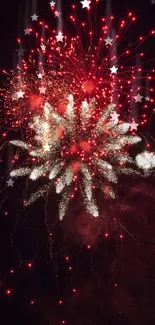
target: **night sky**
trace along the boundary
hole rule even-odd
[[[22,207],[22,192],[24,185],[24,180],[18,180],[15,187],[4,190],[9,167],[10,151],[6,145],[1,154],[0,176],[1,180],[0,213],[0,325],[61,325],[155,325],[155,180],[153,175],[144,180],[140,177],[132,178],[131,176],[121,177],[118,184],[118,199],[109,203],[104,202],[102,197],[98,197],[101,207],[101,217],[95,219],[86,213],[79,202],[73,202],[63,223],[58,221],[58,198],[53,192],[46,213],[43,198],[25,211]],[[2,1],[0,13],[0,38],[1,42],[0,61],[0,69],[14,69],[17,56],[16,50],[18,46],[16,42],[18,37],[24,38],[24,17],[30,1],[26,0],[26,5],[21,0],[7,1]],[[155,4],[151,4],[149,0],[142,1],[138,0],[112,0],[111,6],[113,15],[119,20],[124,18],[128,11],[133,11],[137,16],[136,31],[137,35],[146,34],[155,27]],[[38,12],[40,19],[44,19],[50,22],[49,4],[47,0],[38,1]],[[149,58],[154,58],[155,48],[155,38],[150,36],[143,48]],[[153,117],[146,130],[155,137],[155,122]],[[64,16],[67,17],[70,4],[69,0],[62,0]],[[106,0],[101,0],[101,9],[105,15],[106,10]],[[134,36],[130,30],[127,35],[128,43],[132,42]],[[155,64],[152,60],[148,65],[148,69],[153,69]],[[26,49],[30,46],[27,40],[22,45]],[[3,87],[3,74],[0,78],[1,88]],[[117,219],[115,226],[112,220]],[[74,4],[80,2],[75,0]],[[155,147],[152,140],[151,145]],[[30,10],[30,15],[34,14]]]

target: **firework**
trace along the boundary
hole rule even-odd
[[[8,128],[14,129],[25,128],[24,135],[24,141],[20,139],[10,141],[15,146],[25,150],[26,160],[23,165],[11,171],[11,177],[29,176],[30,180],[35,181],[42,177],[48,181],[41,187],[25,202],[27,206],[40,197],[51,193],[54,184],[57,193],[63,195],[59,207],[59,216],[62,221],[69,202],[76,194],[80,189],[87,211],[96,217],[100,214],[95,198],[95,189],[100,188],[109,198],[115,198],[115,187],[120,173],[129,174],[136,174],[135,164],[133,159],[129,156],[129,147],[141,141],[140,137],[136,135],[137,127],[146,123],[146,115],[144,111],[153,100],[148,93],[154,90],[148,86],[144,96],[140,85],[143,72],[137,65],[133,65],[134,51],[144,39],[140,38],[133,48],[131,57],[129,48],[121,54],[117,54],[118,43],[120,44],[124,33],[135,19],[133,14],[129,13],[126,21],[122,21],[118,33],[112,36],[112,27],[113,17],[101,19],[101,25],[95,36],[91,24],[77,20],[76,12],[73,4],[70,19],[74,26],[75,35],[70,36],[61,30],[49,30],[48,26],[40,22],[39,24],[47,36],[38,38],[38,33],[29,28],[29,34],[34,33],[37,37],[38,47],[30,51],[28,63],[24,60],[18,69],[17,74],[13,73],[10,86],[5,93],[4,97],[7,108],[7,120]],[[91,1],[84,0],[82,4],[84,9],[90,11]],[[142,113],[138,117],[135,113],[139,105],[143,105]],[[51,9],[55,16],[59,16],[55,6],[51,5]],[[151,80],[151,76],[147,76],[147,80]],[[141,58],[144,53],[140,53]]]
[[[130,123],[118,122],[118,115],[114,111],[114,105],[110,104],[104,111],[93,129],[90,120],[92,115],[91,106],[87,101],[83,102],[78,111],[78,116],[74,109],[74,99],[72,95],[69,95],[65,118],[55,113],[49,103],[45,103],[43,115],[34,117],[33,122],[30,127],[35,131],[34,141],[28,144],[19,140],[15,141],[11,141],[12,144],[22,148],[28,150],[29,156],[35,157],[31,168],[26,167],[13,170],[10,176],[15,177],[30,175],[30,180],[36,180],[44,175],[48,174],[49,184],[44,186],[31,196],[26,205],[30,204],[38,198],[48,192],[50,193],[53,182],[56,178],[56,192],[61,194],[64,190],[62,201],[60,203],[59,216],[61,220],[64,217],[69,199],[74,197],[73,190],[77,192],[77,185],[80,181],[82,189],[84,202],[89,213],[96,217],[99,213],[93,194],[93,189],[95,174],[102,179],[102,188],[109,183],[117,183],[117,174],[121,172],[127,174],[134,173],[134,168],[126,168],[126,163],[133,164],[132,160],[129,156],[126,150],[126,145],[130,145],[141,141],[141,137],[127,135],[130,127]],[[114,192],[109,185],[109,196],[115,197]],[[63,135],[59,134],[61,129]]]

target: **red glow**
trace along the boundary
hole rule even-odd
[[[28,263],[28,268],[32,268],[32,263]]]
[[[66,111],[66,100],[61,100],[58,105],[58,110],[59,112],[64,114]]]
[[[83,83],[82,87],[84,91],[89,93],[89,94],[93,92],[95,88],[95,86],[93,82],[88,80],[87,80]]]
[[[63,302],[62,300],[59,300],[59,301],[60,306]]]
[[[40,107],[41,104],[43,100],[43,98],[37,95],[31,95],[29,99],[30,101],[31,108],[35,108],[33,109]]]
[[[88,152],[91,150],[91,147],[89,143],[85,141],[81,141],[80,144],[79,144],[82,150]]]
[[[30,304],[31,302],[31,305],[34,305],[34,300],[31,300]]]
[[[79,171],[80,167],[80,163],[78,162],[73,162],[72,165],[73,170],[75,173]]]
[[[72,145],[70,148],[71,155],[72,154],[73,154],[77,152],[77,146],[76,145]]]
[[[61,126],[57,128],[57,133],[59,138],[61,138],[63,135],[64,131],[64,127],[62,126]]]

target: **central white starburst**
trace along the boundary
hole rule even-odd
[[[91,124],[90,120],[92,116],[92,107],[93,99],[90,103],[86,100],[82,102],[80,116],[77,117],[74,108],[74,99],[72,93],[68,97],[68,103],[66,107],[66,113],[64,117],[55,112],[49,103],[45,102],[43,115],[34,117],[30,127],[35,131],[34,142],[30,143],[23,142],[19,140],[10,142],[14,145],[20,147],[28,151],[29,156],[36,158],[30,167],[23,167],[16,169],[11,172],[11,177],[16,177],[28,175],[31,180],[36,180],[45,175],[48,175],[48,182],[32,195],[25,205],[29,205],[37,199],[45,194],[50,193],[52,185],[56,183],[56,193],[62,193],[62,199],[59,206],[59,216],[61,221],[66,213],[67,206],[71,197],[73,197],[73,189],[77,180],[81,183],[83,198],[87,211],[95,217],[99,215],[98,207],[93,194],[93,190],[95,179],[95,171],[97,176],[101,181],[97,181],[97,185],[104,191],[110,183],[117,183],[119,173],[130,174],[136,172],[131,166],[134,162],[127,152],[127,146],[141,141],[140,137],[129,135],[130,124],[125,122],[119,122],[119,115],[114,110],[115,105],[111,104],[105,108],[99,119],[89,132],[88,140],[89,144],[93,143],[94,147],[90,147],[84,158],[84,151],[82,151],[82,159],[77,159],[78,155],[70,154],[66,156],[62,156],[62,141],[59,130],[63,130],[63,142],[68,151],[73,139],[79,142],[79,137],[85,137],[85,132]],[[111,198],[115,197],[114,191],[110,185],[108,193]],[[81,134],[76,135],[77,126],[80,126]]]

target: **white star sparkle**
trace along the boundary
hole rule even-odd
[[[23,97],[25,93],[26,92],[24,92],[21,90],[20,89],[17,93],[18,100],[19,98],[23,98]]]
[[[39,88],[39,90],[41,94],[45,94],[46,90],[46,88],[42,86],[42,87]]]
[[[130,130],[133,131],[133,130],[137,130],[138,124],[134,121],[133,120],[131,124],[130,122]]]
[[[113,39],[112,40],[109,36],[105,39],[104,40],[107,46],[108,45],[112,45]]]
[[[13,93],[11,99],[12,97],[12,101],[14,101],[18,99],[18,94],[17,93]]]
[[[50,151],[51,146],[50,146],[47,144],[46,143],[43,147],[45,151]]]
[[[63,39],[64,37],[62,32],[59,32],[57,36],[56,35],[57,42],[63,42]]]
[[[118,67],[117,69],[114,65],[113,66],[111,69],[110,67],[111,73],[117,74]]]
[[[10,178],[7,182],[7,187],[13,187],[14,181],[11,179]]]
[[[142,102],[142,98],[144,97],[139,94],[137,94],[137,96],[135,98],[135,102]]]
[[[28,28],[24,29],[25,36],[26,35],[30,35],[31,30],[27,27]]]
[[[37,21],[39,16],[38,17],[35,13],[31,16],[32,20],[33,21]]]
[[[110,114],[112,120],[116,122],[117,123],[118,122],[118,118],[120,115],[121,114],[117,114],[114,110],[114,112]]]
[[[57,9],[54,14],[55,14],[55,17],[60,17],[60,13]]]
[[[55,7],[56,3],[53,1],[50,2],[50,7]]]
[[[91,7],[89,7],[91,3],[91,1],[89,0],[82,0],[84,1],[80,1],[83,7],[81,8],[85,8],[89,9]]]
[[[38,76],[38,79],[42,79],[43,75],[44,74],[40,73],[36,76]]]

